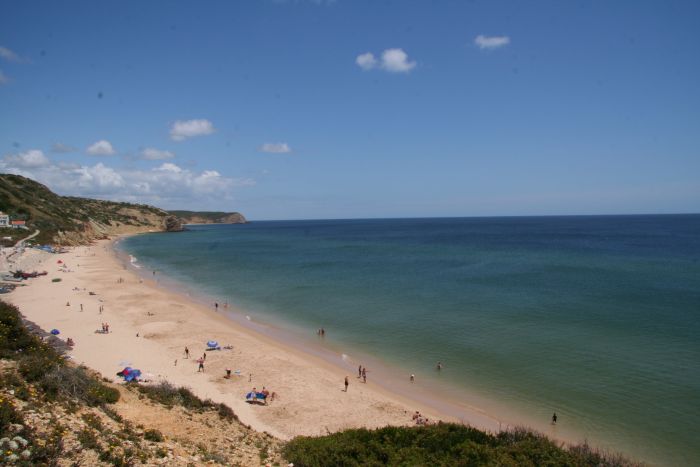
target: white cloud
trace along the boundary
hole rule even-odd
[[[371,52],[368,52],[357,56],[356,60],[356,64],[364,70],[369,70],[375,68],[377,64],[377,61],[375,57]]]
[[[5,84],[9,82],[9,78],[0,70],[0,85]]]
[[[37,149],[20,154],[5,156],[0,162],[0,172],[14,173],[28,177],[45,184],[50,188],[60,194],[150,204],[164,208],[226,209],[233,197],[234,192],[237,188],[255,185],[255,181],[248,178],[243,179],[227,177],[214,170],[204,170],[200,172],[184,168],[170,162],[166,162],[157,167],[145,170],[130,168],[113,168],[101,162],[91,166],[79,165],[64,162],[52,163]]]
[[[101,162],[92,167],[82,166],[73,170],[73,177],[78,188],[82,190],[90,191],[100,193],[112,193],[121,189],[125,188],[126,184],[125,178],[113,168],[106,166]]]
[[[8,61],[15,62],[21,62],[24,60],[20,57],[14,52],[8,48],[1,46],[0,47],[0,58],[2,58]]]
[[[170,133],[171,138],[175,141],[182,141],[188,138],[204,135],[212,134],[215,130],[214,126],[209,120],[203,119],[192,119],[194,120],[182,121],[178,120],[171,126]]]
[[[157,168],[153,169],[156,171],[175,173],[180,173],[184,170],[175,164],[171,163],[163,163],[162,165]]]
[[[262,152],[271,153],[290,153],[291,149],[287,143],[265,143],[258,149]]]
[[[32,149],[22,153],[6,155],[2,161],[5,166],[9,168],[27,169],[44,167],[50,165],[50,161],[41,150]]]
[[[480,35],[475,38],[474,42],[480,49],[485,50],[483,49],[489,50],[499,48],[508,45],[510,42],[510,38],[507,36],[488,36]]]
[[[70,153],[75,152],[78,150],[74,147],[63,143],[57,142],[52,144],[51,148],[51,152],[56,153]]]
[[[105,156],[114,155],[116,152],[110,142],[106,140],[101,140],[96,142],[87,148],[86,152],[90,155],[99,156]]]
[[[379,67],[385,71],[399,73],[406,73],[411,71],[418,64],[414,61],[409,61],[408,56],[401,48],[393,48],[384,50],[381,56],[381,60],[377,60],[372,52],[367,52],[356,57],[356,64],[366,71]]]
[[[416,62],[408,61],[408,55],[401,49],[396,48],[394,49],[387,49],[382,54],[382,68],[391,72],[408,72],[416,66]]]
[[[158,160],[169,159],[174,157],[173,153],[169,151],[152,148],[146,148],[141,151],[141,158],[147,160]]]

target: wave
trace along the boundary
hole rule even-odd
[[[140,269],[141,269],[141,267],[138,263],[137,265],[138,260],[135,256],[131,255],[129,255],[130,264],[134,267]]]

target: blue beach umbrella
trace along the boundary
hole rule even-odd
[[[218,346],[218,342],[213,340],[211,340],[207,342],[207,346],[211,348],[219,347]]]
[[[61,333],[60,332],[59,330],[54,328],[49,332],[53,335],[57,335]]]

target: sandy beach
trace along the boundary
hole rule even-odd
[[[283,439],[288,439],[297,435],[318,435],[353,427],[372,427],[413,424],[411,416],[417,410],[432,420],[459,421],[451,415],[390,392],[372,383],[371,376],[366,384],[343,368],[330,364],[325,360],[239,325],[215,310],[157,285],[155,280],[143,279],[124,264],[114,252],[111,241],[103,240],[89,247],[76,247],[68,253],[57,255],[30,250],[24,253],[23,264],[26,270],[47,270],[48,275],[33,279],[3,298],[17,306],[26,317],[48,330],[55,328],[60,330],[60,337],[73,339],[75,345],[70,355],[73,361],[95,369],[111,380],[120,381],[116,373],[126,366],[141,369],[145,378],[154,382],[163,381],[188,387],[200,396],[228,404],[245,424]],[[246,403],[244,395],[254,387],[261,391],[264,386],[277,397],[266,406]],[[497,421],[476,411],[461,421],[494,432],[500,427]],[[218,341],[222,350],[206,351],[206,342],[211,339]],[[197,360],[205,355],[204,371],[199,373]],[[103,323],[109,324],[109,334],[99,333]],[[349,376],[349,391],[344,391],[344,376]],[[227,368],[232,370],[231,379],[224,378]],[[186,346],[191,351],[188,359],[183,352]]]

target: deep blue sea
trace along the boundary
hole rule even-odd
[[[700,425],[700,215],[651,215],[295,221],[264,221],[241,225],[190,226],[187,232],[148,234],[127,238],[120,247],[136,257],[145,270],[154,269],[202,297],[230,303],[254,318],[315,340],[315,330],[324,326],[329,344],[342,353],[368,355],[394,369],[398,375],[416,374],[417,382],[436,381],[449,397],[484,404],[502,420],[525,420],[547,433],[565,435],[623,452],[649,462],[668,465],[700,465],[700,441],[696,431]],[[552,428],[547,422],[556,410],[560,423]],[[445,364],[441,373],[434,370],[437,360]]]

